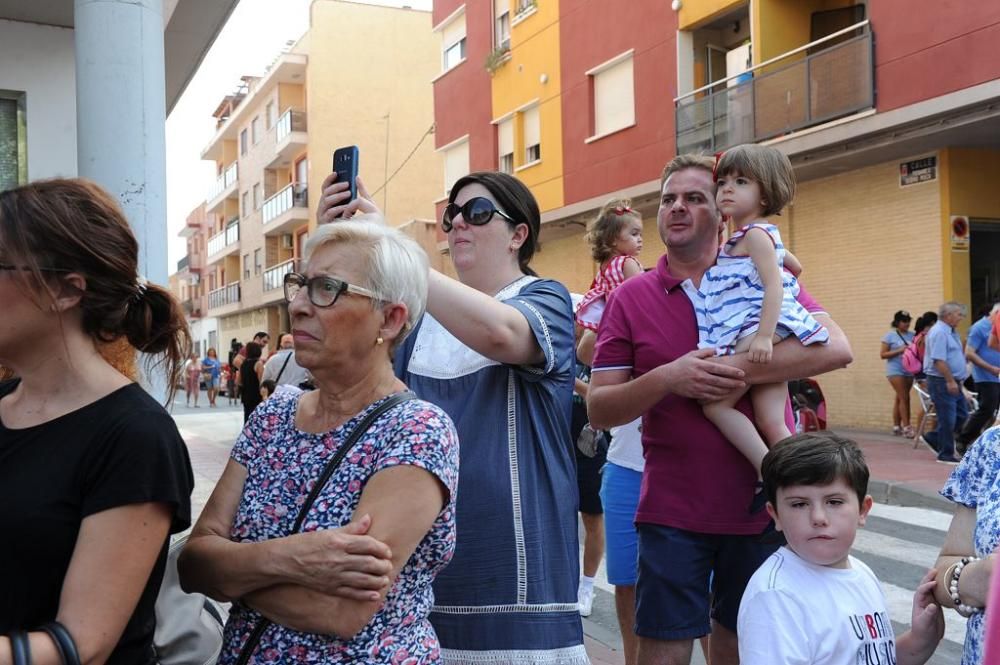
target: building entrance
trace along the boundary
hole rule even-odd
[[[983,308],[990,307],[995,303],[1000,301],[1000,219],[991,219],[975,218],[970,220],[971,235],[970,240],[970,281],[971,301],[970,322],[976,320],[978,314]]]

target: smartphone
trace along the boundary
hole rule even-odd
[[[332,169],[337,175],[337,182],[348,182],[350,190],[350,200],[352,201],[358,197],[356,179],[358,174],[359,158],[359,151],[357,146],[348,146],[336,149],[334,153]]]

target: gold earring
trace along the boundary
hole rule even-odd
[[[376,345],[381,345],[384,343],[384,339],[380,336],[376,338]]]

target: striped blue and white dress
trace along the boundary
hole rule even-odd
[[[435,602],[430,617],[440,642],[445,665],[588,665],[577,601],[578,578],[577,493],[574,447],[570,439],[570,417],[575,368],[572,309],[568,290],[558,282],[526,276],[505,287],[494,297],[522,312],[546,358],[539,366],[510,366],[485,357],[463,344],[427,313],[397,352],[395,368],[398,375],[418,396],[442,408],[453,420],[459,435],[461,469],[457,497],[457,540],[454,558],[434,581]]]
[[[783,276],[784,295],[776,332],[782,338],[794,335],[804,344],[829,341],[829,333],[797,300],[799,287],[795,276],[783,269],[785,251],[777,226],[766,223],[753,223],[739,230],[721,247],[715,264],[706,271],[698,287],[689,278],[681,285],[693,304],[699,328],[699,348],[714,348],[719,356],[731,354],[739,341],[756,333],[759,327],[764,291],[762,281],[750,255],[730,253],[751,228],[765,231],[774,243],[778,264]]]

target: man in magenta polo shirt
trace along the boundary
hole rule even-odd
[[[844,334],[802,288],[799,300],[830,331],[830,343],[806,348],[794,340],[775,345],[771,363],[750,365],[745,353],[717,359],[711,350],[697,351],[698,335],[694,309],[679,284],[689,277],[697,282],[716,259],[723,222],[716,204],[711,158],[681,154],[664,169],[657,227],[668,250],[653,270],[629,280],[612,293],[599,328],[588,406],[592,426],[603,429],[643,416],[643,448],[646,462],[636,520],[639,537],[639,573],[636,594],[636,623],[640,665],[689,664],[694,639],[711,632],[710,648],[712,665],[737,665],[736,619],[742,593],[750,576],[777,546],[759,542],[768,521],[766,514],[749,515],[745,498],[752,495],[756,475],[752,466],[704,416],[699,401],[717,399],[747,383],[770,383],[819,374],[848,365],[853,357]],[[745,397],[738,407],[750,416],[749,399]]]

